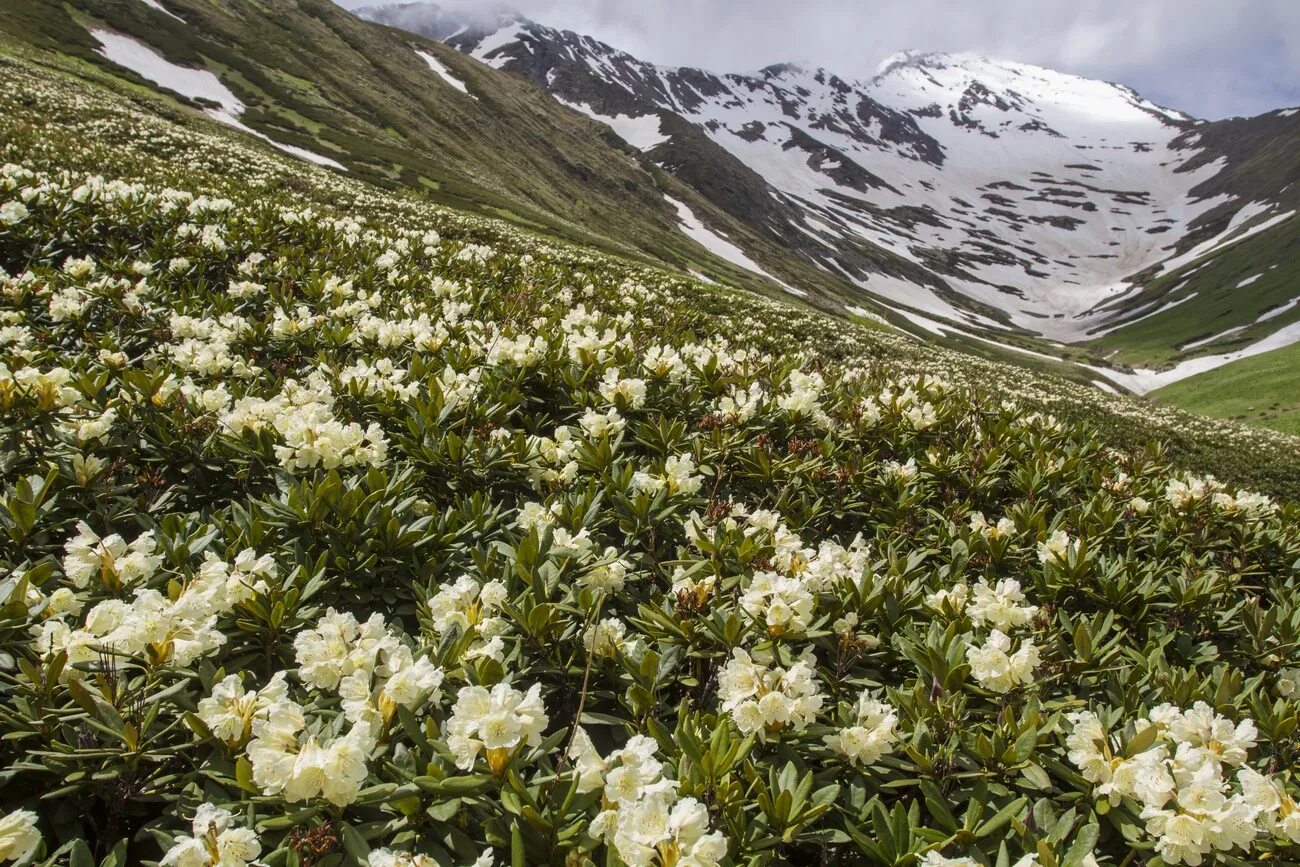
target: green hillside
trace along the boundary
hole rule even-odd
[[[1238,361],[1165,387],[1151,394],[1155,400],[1206,415],[1231,419],[1300,436],[1300,346],[1293,345]]]
[[[1287,303],[1300,295],[1300,215],[1300,115],[1281,110],[1249,118],[1233,118],[1200,124],[1183,136],[1183,144],[1205,147],[1202,154],[1183,168],[1190,172],[1221,158],[1226,169],[1192,191],[1198,198],[1220,203],[1198,218],[1179,250],[1188,255],[1184,263],[1164,274],[1152,273],[1136,276],[1142,290],[1125,299],[1121,321],[1130,323],[1082,345],[1113,364],[1160,368],[1193,357],[1232,351],[1262,338],[1276,329],[1300,321],[1300,309]],[[1233,225],[1233,217],[1245,203],[1266,204],[1256,215],[1258,221],[1270,220],[1272,225],[1258,232],[1248,232],[1250,220]]]
[[[69,3],[11,0],[0,25],[23,46],[38,45],[65,71],[92,76],[95,69],[154,87],[100,55],[89,29],[100,28],[137,39],[178,65],[213,71],[247,108],[240,119],[251,128],[285,144],[306,149],[344,164],[349,173],[386,189],[419,189],[429,200],[488,216],[495,216],[577,242],[694,271],[768,295],[791,296],[772,281],[715,256],[685,236],[665,194],[685,203],[709,226],[736,241],[803,291],[811,303],[839,310],[844,302],[872,305],[854,286],[814,267],[730,217],[618,139],[607,128],[563,106],[525,80],[496,71],[433,40],[359,20],[328,0],[260,0],[256,3],[171,2],[182,21],[139,0],[77,0]],[[465,94],[434,73],[416,50],[432,55],[466,86]]]
[[[1267,867],[1300,861],[1300,670],[1300,452],[1296,438],[1115,397],[1073,381],[924,344],[873,321],[860,325],[432,202],[428,193],[309,165],[161,95],[56,55],[9,43],[0,47],[0,654],[0,857],[28,866],[483,867],[487,864],[688,867],[847,864],[893,867],[1158,867],[1180,863]]]

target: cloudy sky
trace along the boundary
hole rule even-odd
[[[1300,105],[1300,0],[511,0],[509,6],[540,22],[590,34],[646,60],[671,65],[692,65],[722,72],[750,71],[771,63],[789,61],[823,66],[845,77],[868,78],[884,58],[904,48],[975,52],[1128,84],[1155,101],[1209,119]],[[467,5],[481,10],[494,0],[441,0],[444,6]],[[339,0],[350,7],[387,0]]]

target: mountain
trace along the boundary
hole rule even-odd
[[[507,14],[473,20],[427,3],[361,9],[364,17],[421,33],[545,88],[559,100],[604,123],[657,164],[724,211],[828,274],[839,275],[927,331],[1022,332],[1098,350],[1129,364],[1164,364],[1236,345],[1244,347],[1300,319],[1296,278],[1300,164],[1300,110],[1209,123],[1155,104],[1124,86],[978,56],[905,52],[887,60],[869,81],[849,81],[827,70],[777,64],[745,75],[649,64],[597,40]],[[1162,377],[1140,374],[1120,379],[1140,391],[1186,369]]]
[[[784,64],[740,76],[654,66],[593,39],[506,15],[480,13],[474,21],[427,4],[367,9],[365,21],[325,0],[261,0],[256,4],[191,0],[9,0],[0,31],[48,64],[79,77],[109,75],[166,98],[177,115],[202,115],[305,161],[411,196],[506,220],[539,233],[910,335],[926,342],[1058,373],[1076,381],[1146,392],[1245,356],[1288,346],[1295,334],[1300,222],[1289,217],[1297,208],[1297,112],[1210,123],[1152,104],[1126,88],[978,57],[904,53],[863,83]],[[1300,384],[1273,380],[1263,400]]]
[[[293,155],[390,189],[403,190],[459,209],[508,219],[528,228],[645,261],[655,261],[768,295],[793,296],[771,279],[716,256],[683,231],[682,208],[715,229],[696,233],[711,243],[720,232],[760,252],[765,242],[600,126],[562,106],[537,87],[487,67],[442,44],[361,20],[327,0],[261,0],[257,3],[156,0],[83,0],[55,6],[39,0],[10,0],[0,18],[0,30],[21,44],[55,52],[63,68],[81,76],[100,70],[173,97],[177,111],[197,110]],[[832,296],[836,286],[809,267],[804,275],[793,271],[810,296]],[[769,242],[768,258],[784,255]]]

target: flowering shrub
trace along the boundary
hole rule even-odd
[[[243,144],[130,113],[94,88],[53,87],[25,65],[7,63],[0,218],[0,567],[0,858],[39,863],[236,865],[711,864],[1034,865],[1286,864],[1300,861],[1300,741],[1300,526],[1294,506],[1171,466],[1159,449],[1118,448],[1087,427],[1046,414],[1038,400],[975,387],[969,370],[928,370],[851,353],[817,317],[750,300],[310,171],[294,193],[270,188],[298,169]],[[817,351],[799,352],[790,324],[808,324]],[[40,123],[63,124],[63,144],[31,133]]]

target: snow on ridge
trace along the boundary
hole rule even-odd
[[[872,86],[888,88],[891,77],[901,78],[915,86],[921,78],[931,94],[945,89],[953,99],[960,98],[971,84],[982,84],[994,92],[1012,93],[1036,105],[1051,105],[1092,112],[1102,109],[1110,119],[1122,119],[1132,122],[1141,120],[1131,109],[1150,115],[1158,115],[1172,121],[1185,122],[1193,119],[1185,113],[1156,105],[1126,86],[1020,62],[998,59],[970,52],[949,53],[908,50],[889,57],[881,64],[872,80]],[[923,73],[919,77],[908,74],[913,70]]]
[[[1226,329],[1220,332],[1192,342],[1184,344],[1178,348],[1180,352],[1186,352],[1191,351],[1218,341],[1223,338],[1227,337],[1245,330],[1249,326],[1245,325],[1241,325]]]
[[[1006,310],[1013,326],[1063,340],[1081,340],[1103,317],[1089,312],[1126,287],[1128,278],[1169,258],[1169,246],[1199,215],[1230,200],[1228,196],[1196,200],[1189,191],[1224,169],[1222,158],[1183,173],[1177,170],[1201,151],[1169,148],[1186,125],[1125,87],[1028,66],[957,55],[928,55],[936,68],[907,67],[863,85],[790,64],[769,67],[753,76],[723,75],[719,93],[695,92],[701,100],[686,112],[676,103],[673,69],[643,63],[619,51],[629,68],[612,69],[609,58],[585,43],[581,59],[595,77],[633,93],[653,93],[657,109],[679,112],[809,217],[816,215],[837,224],[829,237],[808,236],[819,247],[837,248],[836,238],[861,238],[928,270],[931,250],[977,254],[959,273],[942,277],[949,287],[973,301]],[[641,117],[599,117],[589,106],[569,105],[614,127],[621,137],[643,149],[659,142],[658,123]],[[860,106],[902,114],[940,149],[942,161],[926,154],[931,145],[906,133],[888,137],[882,118],[860,116]],[[918,301],[919,279],[907,293],[890,288],[891,300],[951,317],[952,306],[935,298]],[[518,35],[506,27],[473,50],[481,58]],[[638,89],[628,76],[656,78],[658,86]],[[917,222],[904,216],[918,207],[934,216]],[[863,171],[885,183],[862,185],[854,176]],[[653,126],[642,140],[633,119]],[[988,257],[990,243],[1006,257]]]
[[[346,167],[334,160],[306,149],[276,141],[242,123],[239,118],[246,106],[209,70],[185,67],[173,63],[144,43],[119,33],[96,28],[88,31],[102,45],[97,51],[107,59],[118,65],[131,70],[149,81],[194,100],[200,99],[218,104],[220,108],[205,108],[204,113],[212,119],[250,134],[285,152],[316,164],[346,171]]]
[[[1197,296],[1198,292],[1194,291],[1185,296],[1163,304],[1159,301],[1153,302],[1145,308],[1141,308],[1141,314],[1135,318],[1128,319],[1095,331],[1089,332],[1089,336],[1094,339],[1102,337],[1112,332],[1135,324],[1163,313]],[[1175,288],[1174,293],[1180,288],[1185,283]]]
[[[470,53],[474,57],[488,65],[498,69],[505,65],[509,60],[508,56],[488,57],[499,49],[518,41],[521,34],[520,23],[517,19],[506,23],[495,31],[482,38]]]
[[[535,51],[535,40],[553,41],[600,81],[627,91],[639,111],[675,111],[768,183],[778,198],[799,209],[791,224],[813,249],[842,250],[841,243],[862,239],[932,273],[935,251],[971,257],[939,278],[953,293],[1007,312],[1008,322],[983,322],[927,287],[927,279],[880,281],[863,288],[918,311],[996,329],[1023,329],[1057,340],[1084,341],[1116,318],[1103,307],[1136,290],[1130,278],[1151,268],[1175,269],[1188,261],[1174,249],[1198,217],[1234,201],[1228,194],[1199,200],[1191,192],[1227,167],[1222,156],[1185,172],[1182,167],[1204,155],[1203,145],[1172,147],[1194,124],[1188,115],[1156,105],[1126,86],[980,55],[906,52],[888,59],[874,78],[861,83],[795,64],[775,64],[749,75],[719,74],[714,90],[694,86],[700,73],[647,63],[593,39],[514,20],[481,38],[471,54],[499,67],[507,60],[487,56],[514,42]],[[589,106],[569,101],[568,105],[608,125],[642,151],[663,140],[652,115],[602,117]],[[564,78],[544,79],[564,96]],[[691,109],[677,104],[689,92]]]
[[[568,101],[562,98],[555,97],[560,103],[612,128],[618,136],[639,150],[645,151],[667,141],[670,137],[660,132],[660,117],[658,113],[636,116],[622,114],[610,116],[599,114],[589,106],[582,103]]]
[[[1184,253],[1168,259],[1161,264],[1161,276],[1172,272],[1202,257],[1219,252],[1244,240],[1270,228],[1292,217],[1297,212],[1293,210],[1278,214],[1241,231],[1242,226],[1259,216],[1266,214],[1274,209],[1276,205],[1266,202],[1249,202],[1235,213],[1228,225],[1221,233],[1195,246]]]
[[[684,203],[665,195],[664,199],[676,209],[683,233],[715,255],[741,268],[758,274],[776,283],[788,292],[798,296],[806,296],[806,292],[790,286],[767,272],[733,243],[707,227]]]
[[[474,99],[478,97],[469,92],[465,83],[453,75],[445,65],[433,55],[421,50],[416,50],[415,53],[421,57],[428,65],[431,70],[454,88]]]

